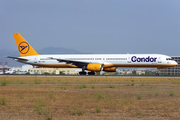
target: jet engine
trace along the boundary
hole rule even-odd
[[[102,70],[103,66],[103,65],[99,63],[96,63],[92,64],[88,64],[86,68],[86,70],[92,71],[99,72]]]

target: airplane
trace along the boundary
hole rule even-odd
[[[87,75],[85,74],[91,75],[95,75],[95,72],[105,71],[108,72],[116,72],[117,67],[136,67],[155,68],[160,69],[166,67],[172,67],[177,66],[177,62],[173,60],[170,56],[159,54],[56,54],[42,55],[38,54],[28,42],[22,37],[20,33],[13,33],[17,46],[18,49],[21,57],[15,57],[7,56],[7,58],[11,58],[19,62],[32,65],[35,66],[41,67],[60,68],[80,68],[83,70],[79,72],[79,75]],[[158,71],[156,75],[159,75]],[[91,72],[85,72],[87,71],[85,70],[89,71]]]
[[[5,74],[14,74],[15,71],[13,67],[11,70],[10,68],[10,70],[5,72]]]

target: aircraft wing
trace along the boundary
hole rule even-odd
[[[50,59],[54,59],[60,62],[66,62],[66,64],[76,65],[77,66],[81,67],[85,65],[90,64],[89,62],[80,61],[74,60],[62,59],[56,58],[52,58]]]
[[[28,61],[28,59],[15,57],[8,56],[5,58],[11,58],[15,60],[26,61]]]

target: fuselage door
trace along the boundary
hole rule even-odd
[[[161,58],[160,56],[158,59],[158,63],[162,63]]]
[[[35,56],[34,60],[34,63],[37,63],[37,58]]]
[[[128,63],[131,63],[131,58],[132,57],[128,56]]]

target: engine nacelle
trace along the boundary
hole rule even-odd
[[[93,64],[88,64],[86,68],[86,70],[99,72],[103,69],[102,68],[103,65],[99,63],[95,63]]]
[[[116,72],[116,67],[112,67],[108,68],[103,68],[103,71],[110,72]]]

